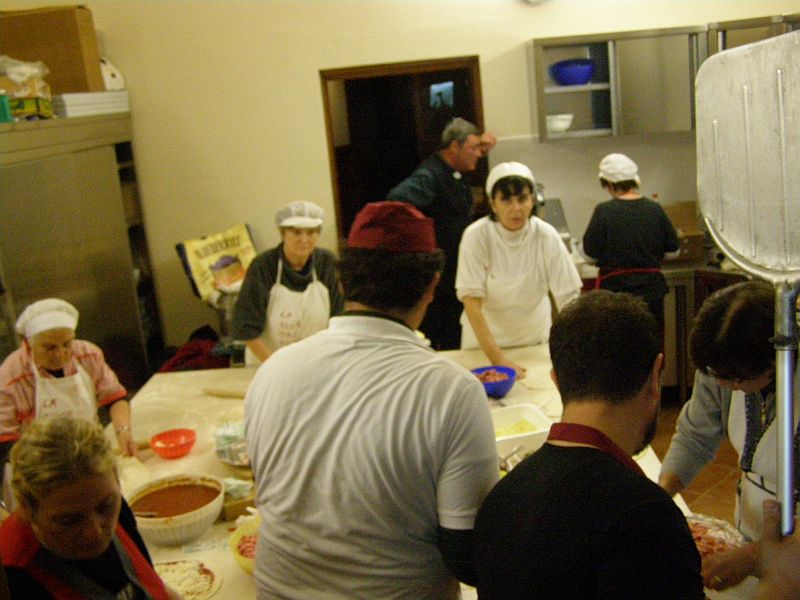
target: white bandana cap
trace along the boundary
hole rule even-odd
[[[276,215],[275,220],[278,227],[291,227],[305,229],[314,229],[322,226],[323,222],[324,210],[316,204],[306,201],[295,201],[281,208]]]
[[[49,298],[35,302],[27,307],[16,321],[16,331],[28,338],[45,331],[58,328],[76,329],[79,313],[75,307],[66,301],[56,298]]]
[[[634,180],[639,186],[640,180],[636,163],[624,154],[617,153],[613,153],[606,156],[600,161],[598,177],[612,183]]]
[[[511,176],[518,176],[529,181],[533,190],[535,186],[535,179],[530,169],[524,164],[517,162],[504,162],[497,165],[491,170],[487,178],[485,188],[487,196],[491,197],[492,190],[494,186],[500,179]]]

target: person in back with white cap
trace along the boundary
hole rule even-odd
[[[257,372],[245,398],[245,433],[256,486],[256,504],[263,521],[259,534],[254,571],[259,600],[325,598],[329,600],[379,599],[446,600],[459,598],[458,580],[474,582],[471,535],[474,517],[481,502],[499,477],[494,431],[483,385],[468,370],[437,354],[415,334],[434,295],[443,265],[443,252],[437,247],[433,222],[410,204],[399,202],[368,203],[356,216],[338,267],[346,301],[346,312],[331,319],[329,328],[278,351]]]
[[[599,166],[599,181],[612,198],[596,206],[583,238],[581,252],[589,261],[597,264],[599,271],[595,284],[596,288],[629,292],[644,299],[656,318],[663,332],[664,322],[664,298],[669,288],[659,266],[663,260],[677,257],[680,251],[676,231],[661,206],[639,192],[640,179],[636,163],[624,154],[612,153],[602,159]]]
[[[57,298],[48,298],[32,303],[20,315],[16,323],[16,331],[23,336],[22,346],[10,354],[0,366],[0,461],[5,462],[11,447],[20,436],[24,427],[34,419],[66,414],[96,421],[98,407],[108,407],[109,415],[115,431],[120,451],[126,455],[137,455],[137,447],[131,432],[131,413],[126,390],[106,362],[101,349],[91,342],[74,338],[80,314],[72,304]]]
[[[482,348],[491,364],[509,366],[516,370],[518,379],[525,376],[525,369],[505,356],[503,348],[544,343],[548,341],[552,309],[548,293],[552,294],[558,310],[580,294],[581,280],[570,254],[555,228],[533,215],[535,178],[528,167],[518,162],[506,162],[494,166],[487,179],[486,190],[489,200],[490,214],[474,222],[465,230],[460,244],[456,288],[458,297],[464,305],[461,349]]]
[[[233,338],[246,342],[246,364],[257,365],[264,361],[278,348],[297,341],[327,327],[329,318],[342,311],[343,301],[336,278],[335,266],[336,260],[332,252],[316,247],[323,222],[324,210],[313,202],[298,201],[287,204],[278,211],[275,218],[282,240],[279,245],[255,257],[249,266],[235,306],[232,327]]]

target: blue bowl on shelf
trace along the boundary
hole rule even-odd
[[[511,389],[514,384],[516,373],[514,369],[506,366],[493,365],[474,369],[471,372],[483,383],[485,391],[489,397],[497,399],[503,398]],[[492,382],[486,379],[492,379]]]
[[[571,59],[557,62],[549,66],[549,71],[552,78],[560,85],[582,85],[588,83],[591,79],[594,73],[595,67],[594,62],[590,59]]]

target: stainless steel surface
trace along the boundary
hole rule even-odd
[[[0,221],[0,261],[4,283],[12,300],[10,310],[17,314],[34,300],[54,296],[69,301],[79,309],[78,337],[92,341],[102,348],[110,365],[129,386],[134,378],[144,380],[148,374],[140,324],[131,253],[123,206],[114,144],[129,139],[130,118],[126,115],[117,118],[61,119],[56,122],[20,123],[0,129],[0,207],[3,217]]]
[[[793,442],[793,376],[797,345],[797,329],[792,298],[796,298],[800,282],[800,139],[797,134],[800,119],[800,32],[794,32],[717,54],[708,59],[700,69],[696,84],[697,112],[698,189],[700,204],[707,227],[717,244],[730,259],[744,270],[772,282],[776,288],[776,389],[778,440],[778,499],[782,505],[782,528],[785,534],[793,530],[794,497]]]
[[[792,533],[794,525],[794,438],[793,383],[796,360],[797,344],[797,324],[795,314],[795,308],[800,288],[800,281],[793,288],[784,282],[776,285],[775,328],[774,344],[776,353],[776,423],[778,438],[777,460],[779,476],[777,484],[777,496],[782,505],[781,526],[784,534]]]

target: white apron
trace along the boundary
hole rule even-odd
[[[523,251],[518,253],[519,267],[513,276],[502,276],[493,271],[493,263],[491,253],[492,244],[504,243],[495,230],[491,230],[492,239],[488,245],[490,255],[488,259],[489,268],[486,283],[486,295],[483,299],[481,309],[496,343],[501,348],[539,344],[548,341],[551,322],[551,305],[547,294],[549,289],[546,269],[543,261],[535,259],[543,254],[540,241],[541,237],[536,238],[534,252],[531,251],[527,243],[522,243]],[[461,319],[462,329],[461,349],[474,349],[480,347],[466,313],[462,313]],[[528,235],[536,235],[536,224],[530,228]]]
[[[743,472],[740,478],[735,517],[737,527],[749,541],[760,539],[762,526],[762,500],[767,499],[775,499],[777,487],[777,433],[776,420],[773,420],[759,441],[752,459],[751,472]],[[744,450],[746,431],[746,411],[745,394],[741,391],[733,391],[732,395],[728,420],[728,437],[741,459]],[[795,402],[795,431],[798,423],[798,398],[794,398]]]
[[[330,300],[328,288],[318,278],[312,264],[312,281],[303,292],[296,292],[281,284],[282,268],[283,260],[279,258],[276,280],[270,291],[267,305],[266,326],[260,337],[271,351],[305,338],[327,327],[330,315]],[[245,353],[245,361],[247,366],[256,366],[261,363],[248,347]]]
[[[97,404],[95,387],[90,376],[76,359],[76,373],[70,376],[46,378],[41,375],[38,367],[34,365],[33,370],[36,384],[35,395],[35,418],[51,417],[61,415],[67,415],[93,421],[97,420]],[[3,486],[3,493],[6,503],[11,507],[14,503],[10,489],[11,471],[10,463],[6,463]]]

